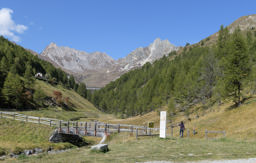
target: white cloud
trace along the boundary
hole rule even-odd
[[[27,26],[19,24],[17,24],[12,20],[12,16],[13,10],[12,10],[8,8],[3,8],[1,9],[0,10],[0,35],[7,37],[16,42],[19,42],[20,40],[19,36],[16,35],[18,34],[22,34],[26,29],[27,31]]]

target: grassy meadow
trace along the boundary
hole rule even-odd
[[[246,141],[238,141],[231,139],[223,139],[211,140],[197,139],[177,138],[173,138],[161,139],[157,137],[142,137],[137,140],[133,137],[126,134],[120,134],[118,135],[114,135],[111,140],[107,142],[109,145],[110,151],[106,153],[99,153],[90,151],[90,147],[85,147],[77,149],[73,149],[67,152],[62,153],[54,155],[47,154],[29,157],[22,160],[15,160],[18,162],[22,161],[27,162],[39,163],[50,162],[56,162],[68,163],[72,162],[81,163],[110,163],[129,163],[158,160],[179,161],[214,160],[245,158],[256,157],[256,142]],[[10,160],[11,163],[13,160]]]
[[[72,144],[68,143],[62,143],[54,144],[49,142],[48,140],[50,136],[54,129],[48,126],[29,123],[5,119],[0,119],[0,155],[12,153],[11,152],[17,153],[26,149],[43,148],[41,149],[46,150],[49,148],[58,149],[62,149],[74,147]]]

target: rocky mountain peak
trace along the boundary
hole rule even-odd
[[[49,61],[58,67],[62,68],[63,70],[75,75],[79,81],[85,81],[88,87],[102,87],[106,84],[122,75],[124,73],[132,69],[137,68],[143,66],[147,62],[151,63],[165,55],[167,55],[172,51],[178,49],[167,40],[162,40],[158,38],[147,47],[141,47],[134,50],[130,54],[123,58],[115,60],[111,57],[105,53],[99,52],[88,53],[83,51],[79,51],[68,47],[59,47],[53,42],[49,44],[41,54],[40,57],[45,60]]]
[[[256,28],[256,14],[252,15],[246,16],[241,17],[235,21],[230,25],[228,27],[231,33],[237,28],[238,28],[243,31],[247,30],[251,30]]]
[[[46,47],[49,48],[56,48],[58,46],[53,42],[52,42]]]

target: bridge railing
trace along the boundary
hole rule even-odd
[[[70,134],[75,134],[93,136],[101,136],[103,132],[104,133],[115,133],[128,132],[132,134],[136,133],[136,136],[141,135],[152,135],[158,133],[159,129],[160,128],[149,128],[146,126],[131,125],[125,124],[114,124],[99,122],[87,122],[69,121],[65,121],[57,119],[51,118],[40,117],[30,116],[22,114],[15,112],[2,112],[4,111],[0,112],[0,118],[4,118],[11,119],[19,121],[27,122],[31,123],[47,125],[58,128],[59,132],[62,132]]]

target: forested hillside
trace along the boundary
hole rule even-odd
[[[75,81],[73,76],[70,76],[60,69],[55,68],[53,65],[47,62],[40,59],[23,48],[9,41],[1,36],[0,39],[0,103],[0,108],[25,109],[31,109],[43,106],[42,105],[42,101],[45,96],[42,90],[38,89],[34,89],[35,73],[42,73],[46,81],[54,85],[56,84],[60,84],[67,88],[76,90],[80,94],[86,98],[86,89],[85,84],[77,84]]]
[[[235,107],[241,104],[248,97],[255,93],[256,82],[255,78],[256,74],[256,42],[254,29],[243,31],[236,29],[231,35],[228,29],[222,26],[219,32],[218,40],[212,47],[206,47],[199,44],[195,46],[188,46],[183,49],[182,53],[177,55],[176,52],[169,53],[169,57],[164,57],[152,64],[148,63],[141,68],[129,72],[123,75],[117,80],[112,82],[102,89],[89,96],[89,99],[102,111],[119,114],[123,117],[141,114],[148,112],[165,105],[169,106],[170,112],[168,113],[174,114],[178,111],[187,111],[192,107],[198,104],[202,104],[205,108],[216,103],[221,103],[225,100],[232,100]]]

